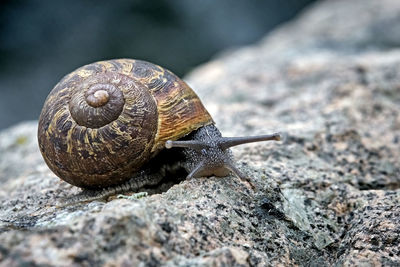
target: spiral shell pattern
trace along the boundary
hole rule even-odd
[[[210,116],[192,89],[176,76],[162,67],[143,61],[127,59],[118,59],[93,63],[82,67],[64,77],[55,87],[48,96],[39,119],[38,138],[40,150],[48,166],[57,176],[71,184],[86,188],[101,188],[122,183],[133,176],[135,172],[164,146],[166,140],[176,140],[188,134],[201,126],[213,123]]]

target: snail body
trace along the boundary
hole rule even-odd
[[[244,177],[234,166],[229,147],[234,145],[251,142],[269,140],[279,140],[279,134],[252,137],[234,138],[223,138],[209,114],[194,91],[184,82],[171,72],[159,66],[144,61],[128,59],[115,59],[86,65],[65,76],[53,89],[46,100],[39,119],[38,135],[39,147],[45,162],[56,175],[70,184],[87,189],[97,189],[121,185],[131,179],[135,179],[134,183],[142,185],[151,182],[151,178],[144,178],[137,174],[145,164],[165,148],[182,147],[185,158],[183,165],[191,177],[215,175],[225,176],[232,171],[240,177]]]

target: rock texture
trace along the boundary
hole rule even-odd
[[[286,142],[242,146],[234,149],[238,165],[251,179],[257,188],[253,190],[248,184],[233,177],[192,179],[175,185],[163,192],[136,200],[114,199],[104,202],[99,201],[60,208],[55,203],[79,190],[57,179],[44,164],[36,145],[36,122],[23,123],[0,133],[0,200],[0,260],[2,265],[59,265],[156,266],[274,266],[278,265],[323,266],[400,266],[400,35],[400,2],[393,0],[340,0],[317,3],[296,20],[278,30],[256,45],[225,53],[209,63],[198,68],[186,79],[199,94],[225,136],[234,136],[267,133],[278,130],[287,132]]]

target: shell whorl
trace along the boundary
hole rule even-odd
[[[77,85],[73,90],[69,104],[69,110],[73,119],[75,120],[78,125],[90,128],[99,128],[108,124],[118,118],[123,110],[125,102],[123,91],[124,89],[129,90],[129,88],[124,88],[126,84],[129,84],[128,78],[118,74],[113,74],[103,73],[100,75],[94,75],[88,78],[83,82]]]
[[[39,146],[46,163],[57,176],[74,185],[87,188],[100,188],[112,185],[120,184],[131,177],[133,173],[160,150],[168,139],[175,140],[204,125],[212,123],[212,119],[201,103],[196,94],[182,81],[170,72],[156,65],[142,61],[125,59],[98,62],[84,66],[64,77],[55,87],[47,98],[39,120],[38,136]]]

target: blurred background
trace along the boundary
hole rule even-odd
[[[161,65],[182,76],[196,66],[209,60],[221,50],[231,49],[258,41],[276,26],[289,20],[315,0],[254,0],[220,1],[204,0],[165,1],[127,0],[99,1],[77,0],[60,1],[46,0],[11,0],[0,3],[0,130],[23,120],[38,119],[42,106],[47,95],[53,87],[64,75],[85,64],[104,59],[126,57],[146,60]]]

